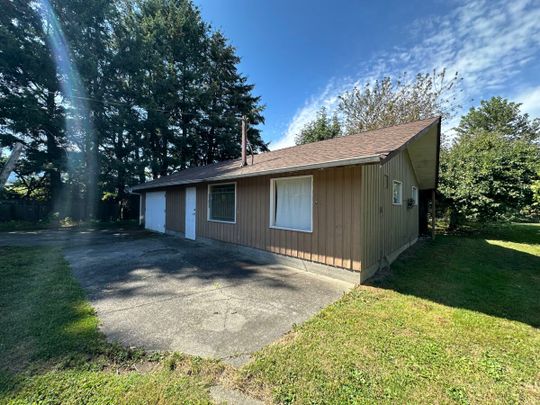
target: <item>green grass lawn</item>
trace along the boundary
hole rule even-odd
[[[107,343],[97,328],[98,320],[78,284],[73,280],[70,271],[59,250],[47,248],[5,248],[0,248],[0,387],[0,403],[57,403],[70,404],[93,403],[107,404],[114,403],[210,403],[208,388],[224,373],[225,367],[216,361],[178,355],[146,354],[139,350],[131,350]]]
[[[260,351],[252,362],[240,370],[238,385],[255,395],[286,403],[540,403],[540,331],[536,328],[540,327],[540,225],[516,225],[511,227],[490,228],[482,234],[470,237],[440,236],[435,240],[420,243],[394,264],[391,271],[376,278],[367,286],[361,286],[302,325],[278,342]]]
[[[235,386],[267,401],[293,403],[540,403],[540,260],[540,225],[516,225],[509,227],[490,228],[472,236],[440,236],[436,240],[419,243],[394,264],[391,271],[380,275],[367,286],[359,287],[274,344],[259,351],[251,362],[237,371],[219,362],[177,354],[150,354],[108,343],[98,329],[98,320],[79,286],[74,280],[60,250],[48,248],[0,248],[0,403],[162,403],[210,403],[209,386],[218,383]]]

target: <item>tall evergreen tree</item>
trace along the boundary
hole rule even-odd
[[[1,147],[10,147],[16,142],[22,142],[25,146],[24,154],[17,168],[18,173],[23,176],[39,173],[45,173],[49,199],[53,202],[58,200],[62,185],[62,173],[66,167],[66,158],[67,142],[64,129],[65,107],[60,103],[61,97],[58,80],[51,52],[46,43],[43,23],[36,9],[36,3],[25,0],[3,0],[0,16],[0,124]]]
[[[341,135],[341,127],[336,112],[329,118],[326,108],[322,107],[317,113],[317,117],[313,121],[306,124],[297,136],[295,140],[297,145],[309,143],[334,138]]]
[[[0,60],[2,71],[0,78],[0,131],[3,146],[9,146],[20,139],[27,147],[17,173],[48,189],[50,200],[59,200],[62,189],[69,196],[81,196],[87,201],[86,215],[96,216],[97,200],[114,200],[123,207],[128,199],[126,186],[190,167],[236,157],[240,154],[240,117],[246,116],[250,123],[248,137],[255,151],[267,149],[256,126],[263,121],[261,100],[252,94],[254,88],[237,69],[239,58],[221,33],[212,31],[190,0],[49,0],[65,37],[68,56],[55,62],[70,63],[77,69],[77,86],[70,82],[69,71],[55,66],[54,43],[47,41],[48,29],[52,26],[47,14],[39,14],[39,1],[5,0],[4,14],[0,15]],[[67,132],[64,124],[75,120],[84,124]]]
[[[253,85],[247,84],[247,79],[239,74],[236,67],[240,60],[233,47],[228,44],[226,38],[219,32],[214,32],[209,39],[207,51],[207,68],[205,74],[205,90],[203,94],[203,112],[197,131],[200,136],[198,152],[193,164],[208,164],[227,159],[235,158],[240,155],[241,131],[241,118],[245,117],[249,123],[248,139],[255,152],[267,150],[267,146],[262,140],[256,125],[263,122],[262,108],[259,104],[259,98],[252,95]]]
[[[198,11],[189,1],[179,0],[146,0],[140,2],[130,10],[129,22],[134,28],[133,44],[140,59],[133,62],[137,65],[136,80],[131,84],[137,88],[138,98],[136,102],[144,116],[143,122],[146,147],[144,153],[149,162],[152,177],[167,175],[174,169],[188,167],[191,158],[190,152],[196,139],[194,124],[199,116],[199,106],[203,84],[204,52],[207,27],[202,20]]]

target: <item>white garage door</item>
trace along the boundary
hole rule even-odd
[[[165,191],[161,192],[150,192],[146,193],[145,225],[145,228],[151,230],[164,233],[165,231],[165,224],[166,206]]]

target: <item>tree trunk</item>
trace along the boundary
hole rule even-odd
[[[50,186],[49,190],[51,207],[57,207],[60,201],[60,196],[63,186],[61,178],[61,163],[63,159],[63,152],[58,145],[57,139],[59,138],[58,129],[52,127],[45,128],[46,143],[48,167],[45,171],[50,180]],[[47,109],[50,117],[54,117],[56,106],[54,92],[49,91],[47,95]]]
[[[47,153],[49,162],[49,168],[45,170],[50,180],[50,196],[51,202],[53,207],[59,203],[60,196],[62,189],[61,171],[57,165],[59,159],[61,159],[61,152],[57,145],[55,137],[51,133],[47,131],[46,136]]]
[[[458,228],[459,220],[459,214],[455,208],[454,207],[450,207],[449,212],[450,210],[449,221],[449,231],[454,231]]]
[[[86,211],[85,215],[87,219],[95,219],[97,215],[97,206],[98,202],[97,189],[98,174],[97,169],[97,146],[92,133],[87,133],[86,138]]]
[[[21,152],[22,152],[23,146],[21,143],[15,143],[11,154],[0,173],[0,190],[2,190],[9,176],[15,167]]]

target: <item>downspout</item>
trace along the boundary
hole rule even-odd
[[[379,267],[378,271],[383,269],[388,265],[388,261],[385,256],[384,235],[385,228],[384,227],[384,217],[385,213],[384,206],[384,201],[386,185],[384,180],[385,176],[382,170],[383,166],[383,162],[379,165],[381,188],[379,194],[379,229],[380,233],[379,238]],[[390,180],[388,178],[388,183]]]
[[[138,195],[139,197],[139,225],[143,225],[144,219],[144,214],[142,210],[142,203],[143,193],[133,191],[131,187],[128,187],[127,189],[128,193],[134,195]]]
[[[246,118],[242,116],[242,121],[241,146],[241,167],[243,167],[247,165],[247,128]]]
[[[434,189],[432,191],[432,233],[431,237],[435,240],[436,230],[435,232],[436,220],[436,192],[438,187],[439,177],[440,156],[441,134],[442,119],[440,116],[437,127],[437,139],[436,162],[436,173]]]

